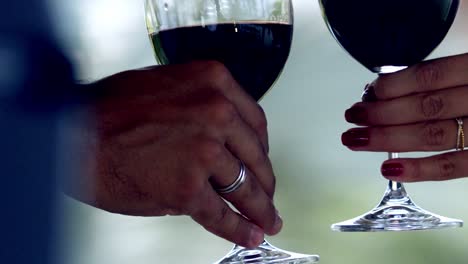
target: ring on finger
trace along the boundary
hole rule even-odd
[[[238,175],[234,182],[227,186],[219,188],[215,188],[215,191],[220,194],[228,194],[238,190],[245,181],[246,177],[246,171],[245,164],[241,161],[239,161],[240,165],[240,170]]]
[[[456,150],[461,151],[463,151],[465,147],[465,138],[463,126],[464,125],[463,118],[456,118],[456,121],[458,126],[457,133],[457,137]]]

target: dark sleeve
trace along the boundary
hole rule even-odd
[[[57,48],[48,20],[47,8],[41,0],[0,1],[0,152],[0,189],[2,235],[0,247],[0,263],[29,263],[48,264],[53,263],[54,255],[58,250],[56,228],[59,224],[55,207],[56,187],[56,172],[57,129],[60,118],[70,101],[69,91],[73,86],[73,78],[71,66],[67,60]]]

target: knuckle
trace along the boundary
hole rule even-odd
[[[368,128],[371,142],[371,145],[377,146],[378,147],[392,149],[395,147],[395,133],[393,133],[394,129],[393,131],[391,127],[371,127],[373,128]]]
[[[198,155],[202,163],[202,165],[207,166],[212,166],[213,163],[217,161],[221,160],[224,154],[224,146],[218,142],[214,140],[206,139],[200,139],[202,140],[198,140],[198,143],[196,147],[198,152]]]
[[[440,117],[443,111],[445,106],[443,98],[439,95],[430,94],[427,94],[420,96],[420,111],[422,115],[426,118],[430,119]]]
[[[215,125],[219,126],[223,128],[230,126],[239,116],[235,105],[231,102],[224,96],[219,95],[214,97],[211,101],[209,108],[211,119],[215,124]]]
[[[227,80],[232,79],[231,73],[230,72],[226,67],[225,65],[220,62],[216,61],[209,61],[205,63],[206,70],[205,72],[214,83],[215,87],[222,88],[224,87]]]
[[[412,168],[411,177],[410,181],[420,181],[424,180],[423,177],[424,176],[422,172],[421,164],[420,160],[416,159],[415,159],[408,161],[408,165]]]
[[[376,102],[374,103],[373,104],[372,109],[366,110],[366,114],[367,116],[365,118],[367,122],[371,121],[379,124],[387,122],[390,120],[395,119],[395,116],[392,115],[391,112],[385,102]]]
[[[418,66],[417,67],[415,71],[416,81],[416,83],[418,91],[424,91],[432,89],[442,77],[441,63],[436,61],[433,61],[428,63],[424,63]]]
[[[388,85],[390,77],[389,75],[381,75],[369,85],[373,87],[375,95],[378,99],[392,98],[393,96],[392,89]]]
[[[228,72],[227,69],[224,64],[216,60],[210,60],[205,62],[206,68],[207,68],[209,72],[216,73],[223,73]]]
[[[450,179],[454,178],[456,166],[453,160],[447,156],[443,156],[438,158],[437,159],[438,172],[434,180],[439,181]]]
[[[422,132],[423,145],[426,146],[426,150],[430,150],[434,147],[437,147],[444,146],[447,141],[447,133],[444,127],[439,124],[441,123],[433,122],[427,122],[427,123],[423,125]]]

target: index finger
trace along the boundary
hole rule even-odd
[[[396,98],[412,94],[457,87],[468,84],[468,53],[452,56],[426,61],[395,73],[389,74],[381,74],[372,84],[377,98],[383,100]]]

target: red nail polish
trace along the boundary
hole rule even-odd
[[[358,106],[354,106],[346,111],[345,113],[345,117],[348,122],[353,123],[361,124],[366,122],[367,120],[367,112],[365,108]]]
[[[387,163],[383,164],[381,169],[382,175],[389,177],[395,177],[400,176],[403,174],[404,170],[404,168],[402,164],[398,163]]]
[[[341,138],[343,145],[350,147],[363,147],[368,145],[369,143],[369,132],[367,128],[355,128],[343,133]]]

